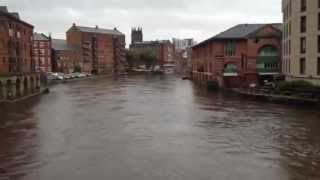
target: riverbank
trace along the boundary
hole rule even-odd
[[[252,91],[248,90],[234,89],[230,89],[230,91],[238,94],[242,96],[247,98],[251,98],[257,100],[269,101],[269,102],[285,104],[302,105],[318,105],[320,104],[319,99],[312,98],[308,98],[295,96],[288,96],[284,95],[270,94]]]
[[[49,93],[50,91],[51,90],[47,87],[43,87],[45,88],[41,88],[39,91],[29,95],[14,99],[10,100],[12,99],[8,99],[0,100],[0,105],[2,104],[15,103],[27,100],[28,99],[39,96],[45,94]]]

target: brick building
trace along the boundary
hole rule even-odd
[[[35,72],[35,64],[32,57],[33,55],[33,26],[25,21],[21,20],[18,13],[12,13],[8,11],[6,7],[0,7],[0,100],[10,99],[15,99],[33,93],[37,92],[40,88],[40,78],[39,74]]]
[[[73,24],[71,28],[67,32],[67,43],[70,45],[75,45],[81,47],[81,51],[83,63],[83,71],[88,72],[95,74],[104,74],[121,73],[125,71],[126,62],[125,45],[125,35],[119,31],[115,28],[111,30],[107,29],[102,29],[97,26],[93,28],[89,27],[84,27]]]
[[[135,43],[130,45],[130,49],[151,49],[155,51],[157,59],[157,65],[159,65],[161,69],[165,70],[167,68],[168,70],[171,66],[172,69],[175,65],[175,49],[173,44],[168,40],[164,40],[162,41],[151,41],[135,42]]]
[[[157,63],[155,64],[159,65],[162,70],[166,70],[170,71],[174,69],[175,65],[175,48],[173,44],[168,40],[154,41],[143,41],[143,35],[142,28],[133,28],[131,33],[132,44],[130,44],[130,49],[150,49],[154,50],[157,58]]]
[[[70,73],[74,72],[77,67],[83,69],[81,50],[80,46],[72,45],[68,44],[66,40],[58,39],[52,39],[52,59],[54,63],[54,72]]]
[[[281,44],[282,24],[240,24],[229,29],[193,47],[192,63],[193,65],[193,80],[204,83],[208,80],[213,80],[218,82],[220,86],[229,88],[238,87],[246,88],[251,84],[258,84],[262,83],[266,80],[270,81],[274,80],[274,76],[280,74],[281,60]]]
[[[47,73],[48,72],[52,72],[51,50],[51,39],[50,35],[49,37],[41,33],[34,33],[33,38],[33,57],[35,64],[35,68],[37,72]]]

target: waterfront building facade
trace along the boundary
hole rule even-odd
[[[221,87],[234,88],[246,88],[253,84],[259,85],[266,81],[273,81],[274,77],[280,74],[281,60],[281,46],[282,24],[240,24],[229,29],[209,39],[204,41],[193,47],[192,58],[192,76],[194,80],[201,83],[205,83],[210,80],[217,81]]]
[[[189,49],[195,45],[196,44],[194,40],[191,38],[187,39],[183,39],[173,38],[172,41],[174,45],[176,50],[178,51],[179,50],[184,50]]]
[[[49,36],[47,36],[41,33],[34,33],[33,38],[33,59],[35,63],[35,70],[38,72],[45,73],[52,72],[51,50],[51,37]]]
[[[320,0],[282,0],[283,24],[284,28],[283,33],[283,65],[282,70],[286,76],[286,80],[305,80],[313,83],[320,86]]]
[[[130,49],[136,50],[143,49],[151,49],[155,52],[157,60],[156,64],[160,67],[161,70],[166,70],[170,71],[174,70],[175,64],[175,49],[173,44],[168,40],[162,40],[160,41],[150,41],[134,42],[136,43],[130,45]]]
[[[35,70],[35,63],[33,59],[33,26],[25,21],[21,20],[18,13],[12,13],[7,10],[7,7],[2,6],[0,9],[0,101],[5,100],[12,100],[16,99],[38,92],[40,89],[40,75]]]
[[[174,44],[173,44],[168,40],[145,41],[143,41],[143,35],[142,28],[133,28],[131,34],[132,43],[130,45],[130,49],[133,50],[150,49],[154,51],[156,55],[157,60],[156,65],[162,70],[166,72],[171,73],[174,71],[175,65],[175,49]]]
[[[192,48],[196,43],[192,38],[186,39],[181,39],[173,38],[172,42],[173,42],[175,49],[176,55],[175,53],[176,61],[176,73],[185,76],[189,76],[192,68],[192,62],[191,64],[192,54]]]
[[[88,73],[99,74],[103,74],[124,73],[126,66],[125,41],[125,35],[119,31],[115,28],[111,30],[99,28],[98,26],[94,27],[88,27],[78,26],[74,23],[71,28],[67,32],[67,42],[69,45],[78,46],[81,48],[81,51],[83,63],[83,71]]]
[[[66,40],[60,39],[52,39],[52,58],[54,62],[54,72],[68,73],[72,73],[79,70],[81,71],[83,68],[81,52],[81,50],[80,46],[68,44]]]

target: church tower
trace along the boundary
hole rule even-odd
[[[132,28],[131,35],[131,44],[134,44],[138,42],[143,42],[143,35],[142,28],[138,27],[139,28]]]

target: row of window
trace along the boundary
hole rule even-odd
[[[305,54],[307,50],[307,41],[306,37],[301,37],[300,40],[300,52],[301,54]],[[320,52],[320,36],[318,36],[317,41],[317,50],[319,54]]]
[[[302,75],[306,75],[306,58],[300,58],[300,74]],[[319,75],[320,77],[320,58],[318,58],[317,61],[317,68],[316,66],[317,70],[317,75]]]
[[[3,64],[9,64],[10,59],[6,57],[2,57],[1,59],[0,57],[0,62]],[[29,59],[18,59],[19,61],[25,64],[27,64],[28,60]]]

